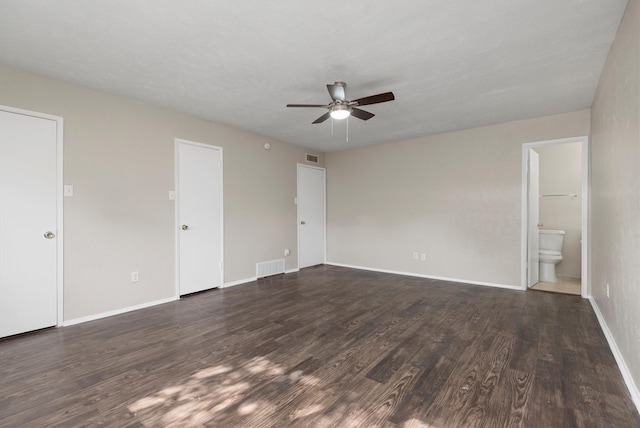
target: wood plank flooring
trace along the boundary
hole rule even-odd
[[[0,427],[77,427],[102,426],[125,427],[303,427],[640,427],[640,420],[589,302],[576,296],[534,292],[522,292],[323,266],[234,287],[197,294],[171,303],[74,326],[51,329],[0,340]]]

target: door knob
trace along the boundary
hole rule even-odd
[[[44,237],[47,239],[51,239],[55,237],[55,235],[52,231],[48,231],[44,233]]]
[[[538,223],[537,226],[538,227],[543,227],[543,224],[542,223]]]
[[[301,225],[305,225],[306,224],[305,221],[301,221],[300,223]]]
[[[184,223],[181,227],[182,230],[188,230],[189,228],[189,226],[185,224]]]

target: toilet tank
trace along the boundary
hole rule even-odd
[[[562,248],[565,231],[561,230],[551,230],[539,229],[539,250],[556,251],[561,252]]]

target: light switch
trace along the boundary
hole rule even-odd
[[[69,197],[73,196],[73,185],[64,185],[64,196]]]
[[[175,191],[172,191],[172,190],[168,192],[169,194],[169,200],[175,200]]]

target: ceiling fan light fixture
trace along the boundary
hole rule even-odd
[[[331,110],[330,115],[333,119],[340,120],[345,119],[350,116],[351,112],[349,108],[346,106],[339,105],[337,106],[336,106]]]

